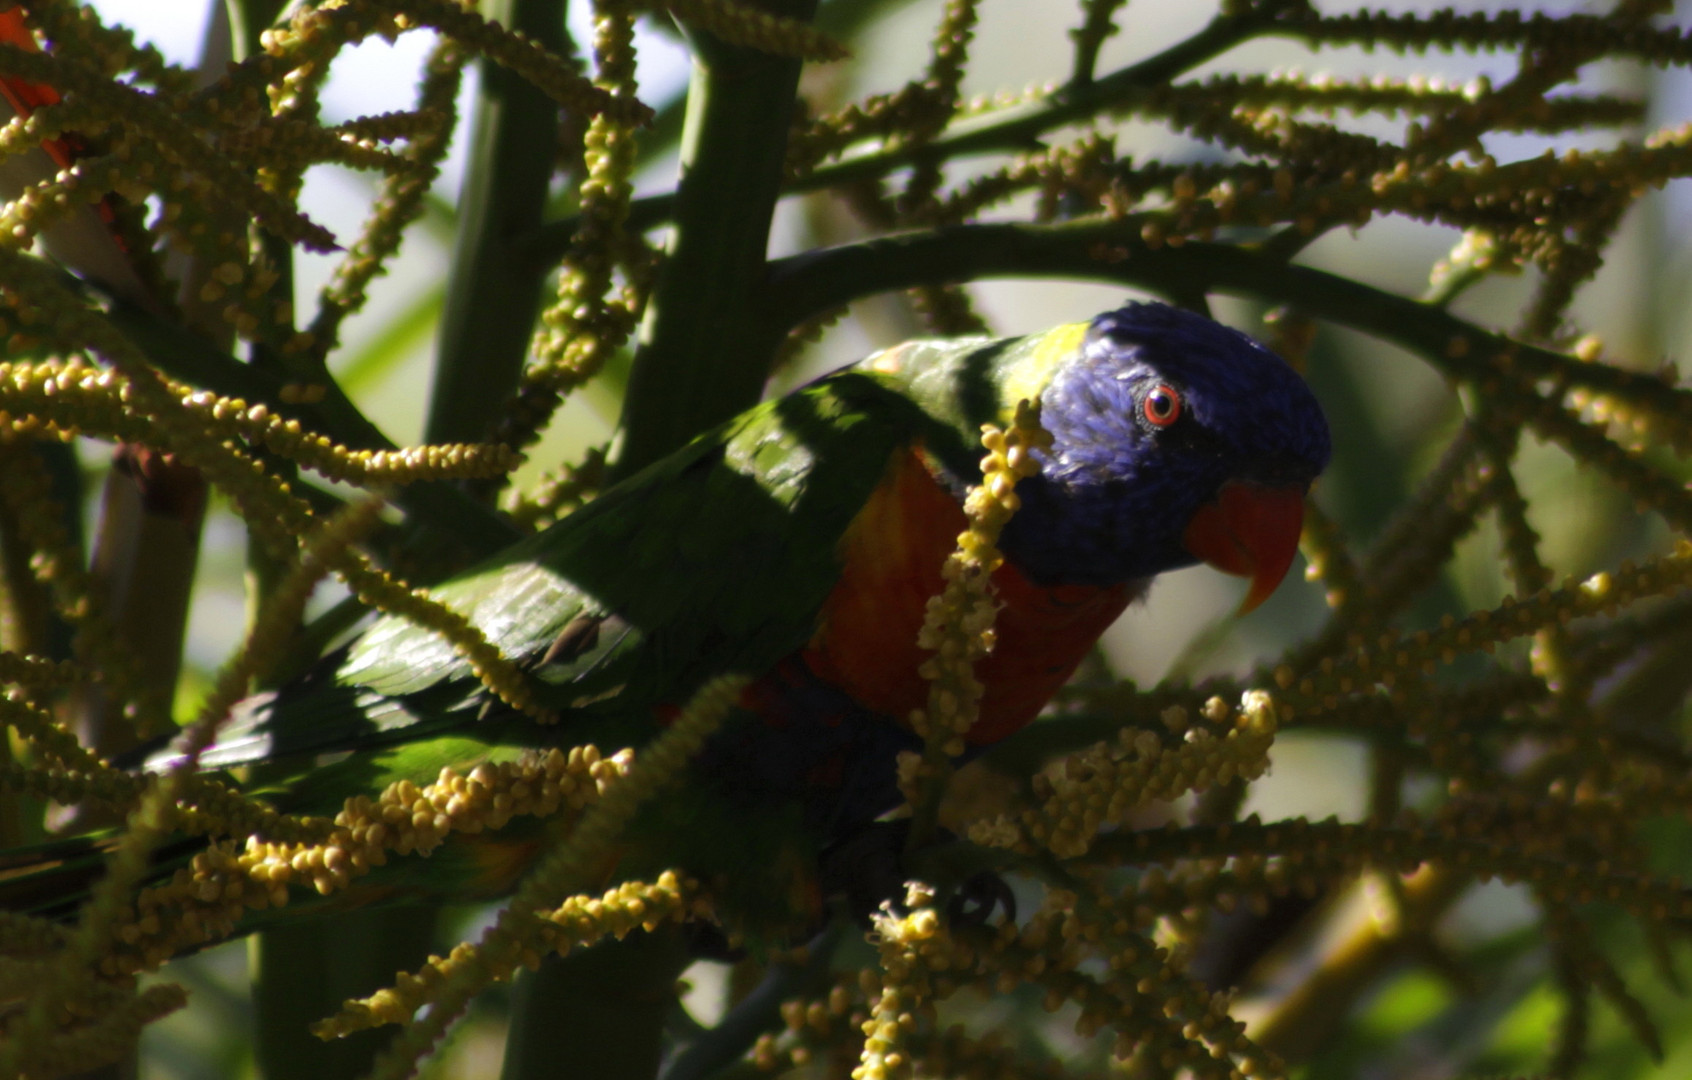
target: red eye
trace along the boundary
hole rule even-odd
[[[1146,394],[1142,406],[1144,416],[1152,424],[1159,427],[1166,427],[1176,422],[1181,416],[1183,405],[1179,392],[1167,384],[1159,384]]]

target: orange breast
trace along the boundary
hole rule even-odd
[[[935,480],[918,449],[896,455],[882,484],[852,523],[842,542],[842,576],[823,607],[818,629],[803,657],[813,673],[873,710],[906,722],[910,713],[926,704],[929,684],[917,672],[927,653],[916,645],[927,600],[942,589],[941,567],[967,522],[956,499]],[[1003,606],[996,619],[997,648],[976,666],[985,689],[980,716],[968,739],[977,746],[998,741],[1032,720],[1133,597],[1128,586],[1061,586],[1050,588],[1034,585],[1007,562],[993,576]]]

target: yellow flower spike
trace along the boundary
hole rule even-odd
[[[377,1063],[375,1076],[405,1076],[467,1006],[470,999],[493,981],[510,978],[528,948],[540,943],[552,949],[558,925],[535,914],[572,896],[572,886],[586,879],[614,845],[628,821],[644,802],[678,775],[733,708],[748,680],[739,676],[721,676],[702,687],[674,721],[637,756],[625,753],[606,760],[592,747],[547,758],[605,776],[615,773],[619,778],[604,785],[598,803],[529,872],[521,888],[476,945],[460,944],[445,965],[432,965],[419,975],[431,985],[421,1002],[431,1006],[428,1015],[405,1028]],[[342,1012],[314,1027],[324,1038],[374,1025],[363,1002],[351,1002]],[[689,903],[684,913],[693,915],[700,909]]]
[[[1039,424],[1039,406],[1024,400],[1017,404],[1009,430],[983,425],[982,483],[967,492],[964,509],[969,525],[941,570],[945,584],[939,596],[930,597],[918,639],[919,646],[934,653],[919,670],[930,683],[928,706],[911,715],[911,729],[925,739],[921,769],[900,765],[901,789],[918,814],[910,836],[913,846],[927,841],[936,826],[939,803],[951,774],[951,758],[965,751],[964,737],[975,724],[984,688],[974,674],[974,663],[992,649],[994,641],[992,627],[998,606],[990,576],[1002,561],[995,543],[1016,507],[1015,483],[1038,472],[1039,464],[1030,450],[1048,447],[1052,438]]]
[[[589,448],[581,461],[544,474],[532,489],[526,492],[510,491],[504,503],[507,514],[517,526],[527,532],[539,531],[559,520],[591,499],[604,483],[607,446]]]
[[[352,450],[301,427],[298,421],[279,416],[264,405],[250,406],[239,399],[224,398],[204,391],[186,393],[181,400],[185,409],[201,418],[207,428],[263,444],[268,449],[336,481],[370,485],[390,485],[424,480],[475,479],[504,475],[521,463],[522,456],[502,444],[442,444],[417,446],[388,451]]]
[[[628,212],[635,155],[634,125],[628,117],[604,113],[590,121],[583,146],[586,174],[580,188],[580,221],[560,275],[557,299],[543,311],[532,349],[538,361],[526,371],[516,399],[495,433],[495,441],[515,446],[529,445],[549,420],[564,395],[595,377],[635,329],[638,306],[621,304],[612,296],[616,266],[612,253],[623,246],[623,222]],[[612,11],[597,19],[594,50],[600,64],[596,84],[617,101],[635,101],[634,17],[632,11]]]
[[[403,125],[394,123],[394,116],[362,119],[346,126],[370,137],[394,137],[402,130],[410,138],[396,169],[384,182],[360,236],[352,244],[320,294],[317,315],[308,331],[313,355],[320,364],[337,343],[340,325],[347,316],[364,308],[369,283],[386,269],[387,262],[399,249],[405,228],[423,211],[430,184],[448,148],[457,117],[456,103],[465,57],[463,50],[448,39],[437,44],[426,66],[426,76],[418,94],[418,106]],[[300,125],[313,133],[322,130],[313,125]],[[511,460],[501,472],[516,467]]]
[[[1302,716],[1317,716],[1340,707],[1340,698],[1378,686],[1388,689],[1422,677],[1424,666],[1444,664],[1462,654],[1492,651],[1499,645],[1575,619],[1610,614],[1645,598],[1675,596],[1692,584],[1692,548],[1683,540],[1672,554],[1660,556],[1638,566],[1626,562],[1599,579],[1570,580],[1522,600],[1509,596],[1496,609],[1482,610],[1429,631],[1384,634],[1325,664],[1294,687],[1276,692],[1278,708],[1292,707]],[[1593,580],[1604,581],[1602,589],[1593,585]]]
[[[904,1036],[911,1027],[913,1015],[934,992],[928,980],[931,967],[925,946],[945,936],[945,929],[933,907],[934,891],[922,883],[912,882],[907,885],[906,914],[899,917],[886,908],[874,917],[874,935],[880,956],[879,991],[873,999],[869,1017],[861,1024],[865,1039],[859,1065],[852,1071],[853,1080],[875,1080],[908,1074],[910,1058],[903,1048]]]
[[[334,237],[277,196],[259,186],[231,160],[215,151],[184,119],[151,94],[109,78],[104,73],[58,55],[19,52],[8,60],[10,74],[56,86],[59,90],[145,130],[151,143],[164,158],[216,188],[223,202],[237,205],[281,238],[319,250],[333,249]],[[80,162],[75,168],[100,192],[121,188],[129,162],[116,156]]]
[[[1236,709],[1213,697],[1202,710],[1206,720],[1224,732],[1220,737],[1205,727],[1187,727],[1186,711],[1173,708],[1164,711],[1185,729],[1179,742],[1170,745],[1150,731],[1124,729],[1114,742],[1103,742],[1067,757],[1035,775],[1033,789],[1038,803],[1017,813],[1003,814],[970,823],[968,835],[977,843],[1033,853],[1042,848],[1065,860],[1086,855],[1102,827],[1127,823],[1135,811],[1149,802],[1173,800],[1188,792],[1239,779],[1255,779],[1265,771],[1278,722],[1276,701],[1268,691],[1257,690],[1246,693]]]
[[[146,970],[172,955],[230,933],[246,908],[260,908],[286,902],[285,885],[296,884],[329,896],[384,862],[389,854],[426,856],[450,834],[498,827],[516,816],[550,816],[566,806],[573,814],[595,801],[608,776],[627,766],[627,757],[599,758],[597,753],[567,756],[555,749],[545,754],[535,752],[518,761],[477,768],[486,788],[479,799],[463,800],[448,813],[429,812],[420,823],[410,810],[415,806],[450,805],[466,781],[447,769],[441,779],[420,789],[406,780],[393,783],[374,800],[361,796],[350,797],[334,822],[310,825],[318,834],[291,841],[249,839],[241,850],[227,842],[215,845],[195,859],[192,873],[140,892],[136,911],[153,913],[150,924],[144,916],[127,923],[135,928],[117,957],[119,972]],[[229,830],[274,837],[286,832],[269,823],[231,825]],[[564,789],[576,776],[576,796],[567,799]]]

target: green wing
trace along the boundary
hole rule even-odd
[[[933,423],[894,383],[875,374],[847,371],[761,405],[618,485],[560,523],[430,591],[439,600],[462,614],[535,679],[542,703],[561,712],[571,741],[580,741],[602,723],[650,722],[654,705],[682,703],[714,673],[764,671],[808,641],[818,612],[839,574],[837,544],[900,448],[933,435]],[[554,731],[495,707],[465,661],[442,636],[403,618],[388,615],[313,676],[260,702],[201,763],[214,768],[267,758],[405,743],[452,731],[478,741],[539,743]]]

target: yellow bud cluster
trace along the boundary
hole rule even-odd
[[[321,817],[281,813],[263,802],[241,792],[215,776],[203,773],[185,773],[177,778],[179,801],[175,826],[180,831],[202,835],[245,836],[261,834],[274,840],[307,843],[324,840],[333,827],[333,822]]]
[[[405,229],[422,211],[426,194],[444,156],[457,118],[456,102],[462,83],[463,67],[469,57],[450,42],[438,42],[430,57],[413,112],[356,120],[335,130],[338,136],[367,145],[405,132],[412,141],[396,161],[400,169],[386,179],[373,204],[360,236],[353,242],[319,298],[318,313],[310,326],[283,346],[284,353],[307,353],[320,364],[337,343],[341,324],[348,315],[366,305],[369,283],[385,270],[391,257],[400,249]]]
[[[43,688],[66,686],[79,682],[97,680],[99,673],[73,661],[51,659],[20,654],[9,650],[0,650],[0,682]]]
[[[67,933],[64,927],[47,919],[18,912],[0,910],[0,955],[14,959],[50,955],[63,946]]]
[[[702,686],[667,729],[650,742],[637,762],[627,755],[618,755],[618,783],[607,785],[593,810],[530,866],[517,893],[476,945],[462,944],[444,961],[435,960],[416,977],[402,975],[396,989],[427,981],[416,1001],[429,1003],[430,1013],[410,1025],[400,1038],[404,1045],[395,1052],[412,1061],[426,1052],[479,991],[492,982],[510,978],[518,965],[532,962],[541,949],[554,947],[554,926],[535,913],[566,899],[587,875],[599,876],[614,857],[626,826],[643,802],[679,773],[735,705],[748,680],[738,676],[719,676]],[[390,1021],[387,1013],[372,1012],[371,1000],[348,1002],[340,1013],[313,1028],[326,1038]]]
[[[320,1038],[333,1038],[385,1024],[409,1024],[419,1010],[434,1003],[443,988],[455,974],[477,966],[499,962],[503,972],[497,978],[508,978],[518,964],[535,969],[541,961],[540,947],[562,955],[578,944],[589,944],[606,936],[621,938],[638,926],[650,931],[663,924],[687,918],[697,911],[693,882],[681,880],[674,872],[665,872],[654,882],[629,881],[610,890],[601,897],[573,896],[555,911],[537,914],[541,931],[530,941],[509,943],[512,955],[491,959],[486,953],[491,940],[485,935],[480,945],[463,941],[452,949],[447,957],[431,956],[415,973],[399,972],[393,985],[365,998],[346,1001],[338,1014],[312,1026]]]
[[[556,932],[548,932],[543,938],[559,956],[580,944],[590,944],[608,935],[620,939],[636,928],[652,931],[662,924],[683,919],[702,911],[694,895],[696,882],[682,879],[673,871],[665,871],[653,882],[627,881],[609,890],[600,897],[573,896],[555,910],[541,914],[540,918],[559,927]]]
[[[1008,432],[984,424],[981,444],[989,451],[981,460],[983,483],[971,488],[964,503],[970,527],[958,536],[958,547],[941,568],[945,584],[941,594],[929,599],[918,639],[918,646],[935,654],[923,662],[920,674],[931,683],[928,708],[912,716],[912,728],[949,758],[964,752],[963,738],[975,722],[983,688],[973,671],[975,662],[993,649],[992,625],[998,609],[989,577],[1002,561],[996,546],[999,534],[1020,503],[1015,488],[1019,480],[1036,474],[1040,467],[1034,452],[1051,446],[1051,435],[1039,426],[1038,406],[1020,401]]]
[[[1692,542],[1680,541],[1674,553],[1637,565],[1627,560],[1614,571],[1601,572],[1581,581],[1568,577],[1557,590],[1545,589],[1522,599],[1508,595],[1496,609],[1478,611],[1461,620],[1446,616],[1436,630],[1407,633],[1385,632],[1373,640],[1359,640],[1340,657],[1328,656],[1302,677],[1288,667],[1278,669],[1275,677],[1281,689],[1278,698],[1283,723],[1295,711],[1301,717],[1314,717],[1339,707],[1344,698],[1379,687],[1392,691],[1403,679],[1433,672],[1442,663],[1452,663],[1460,653],[1492,652],[1497,645],[1584,617],[1615,615],[1620,609],[1647,598],[1672,596],[1692,585]]]
[[[46,433],[68,437],[81,434],[132,441],[157,441],[152,423],[130,410],[124,376],[107,369],[99,369],[75,359],[65,362],[50,360],[33,363],[0,363],[0,416],[19,434],[34,434],[26,424]]]
[[[1393,213],[1470,230],[1484,213],[1496,245],[1514,262],[1531,255],[1547,270],[1575,282],[1588,275],[1593,264],[1582,245],[1564,243],[1562,230],[1617,205],[1569,199],[1566,193],[1640,189],[1683,173],[1688,164],[1688,129],[1658,133],[1642,147],[1624,143],[1615,150],[1552,156],[1499,166],[1489,155],[1472,164],[1443,157],[1462,144],[1455,130],[1441,130],[1438,145],[1423,139],[1419,123],[1409,125],[1409,141],[1421,144],[1420,160],[1409,159],[1382,143],[1328,126],[1293,123],[1280,108],[1238,109],[1220,99],[1199,108],[1160,89],[1142,108],[1202,137],[1300,166],[1296,169],[1255,166],[1185,170],[1195,181],[1188,189],[1173,188],[1167,208],[1127,217],[1140,192],[1169,184],[1170,168],[1153,163],[1118,171],[1106,205],[1153,249],[1209,236],[1227,225],[1293,223],[1307,236],[1328,223],[1366,224],[1374,215]],[[1487,118],[1487,124],[1514,130],[1555,123],[1621,120],[1629,103],[1597,99],[1541,115]],[[1220,177],[1207,192],[1197,177]],[[1303,168],[1308,161],[1321,161],[1320,169]]]
[[[393,986],[383,988],[368,998],[344,1001],[340,1012],[311,1026],[312,1033],[324,1040],[342,1037],[357,1031],[386,1024],[408,1024],[423,1005],[430,1003],[452,974],[482,962],[475,944],[461,941],[444,957],[431,955],[416,973],[400,971]]]
[[[1091,132],[1074,142],[1020,155],[1007,166],[971,179],[937,201],[932,216],[941,222],[964,221],[991,206],[1030,188],[1038,189],[1043,196],[1037,214],[1038,220],[1052,220],[1066,201],[1078,197],[1085,204],[1109,204],[1112,174],[1107,165],[1116,159],[1112,138]]]
[[[38,764],[81,773],[97,774],[108,770],[104,762],[84,746],[76,734],[59,721],[49,712],[15,696],[0,696],[0,720],[30,743]]]
[[[593,117],[583,140],[584,177],[579,188],[580,218],[559,280],[557,297],[543,312],[532,350],[538,361],[526,371],[520,393],[495,432],[497,441],[520,447],[533,441],[557,409],[562,395],[597,375],[632,333],[648,282],[637,286],[634,279],[648,277],[623,266],[630,282],[621,299],[614,298],[616,254],[628,250],[622,225],[629,211],[636,142],[627,117],[606,114]],[[599,61],[598,92],[611,94],[613,100],[632,102],[635,86],[634,13],[629,10],[608,10],[595,24],[594,52]]]
[[[158,96],[80,65],[59,64],[45,54],[19,52],[8,60],[13,74],[48,83],[109,115],[124,117],[125,124],[146,132],[147,140],[124,144],[124,153],[80,163],[75,167],[86,176],[93,168],[93,186],[109,190],[123,190],[132,201],[140,193],[130,179],[142,173],[131,158],[138,154],[147,156],[151,165],[165,164],[217,191],[221,204],[239,207],[280,237],[321,251],[334,248],[334,236],[253,179],[235,161],[217,151],[187,119]]]
[[[1585,422],[1574,410],[1565,408],[1558,402],[1527,393],[1510,395],[1509,404],[1526,414],[1527,423],[1541,436],[1563,446],[1578,459],[1601,470],[1623,491],[1634,498],[1641,511],[1654,509],[1682,534],[1692,534],[1692,495],[1679,479],[1664,473],[1607,437],[1602,424]]]
[[[515,524],[526,531],[537,531],[557,521],[589,500],[604,483],[607,445],[588,449],[580,463],[567,465],[556,471],[544,473],[532,488],[525,492],[517,492],[514,487],[504,504],[508,515]]]
[[[1135,897],[1096,892],[1083,895],[1052,889],[1043,908],[1024,923],[948,930],[919,906],[902,919],[885,913],[875,921],[882,965],[860,973],[860,992],[870,1006],[851,1015],[867,1037],[856,1077],[862,1080],[905,1073],[951,1075],[942,1064],[963,1057],[1008,1065],[991,1039],[978,1043],[956,1030],[939,1036],[930,1031],[932,1003],[970,985],[990,994],[1006,994],[1026,983],[1043,989],[1048,1012],[1072,1003],[1080,1009],[1075,1029],[1085,1038],[1110,1030],[1118,1058],[1148,1047],[1172,1068],[1183,1064],[1199,1076],[1248,1075],[1270,1063],[1271,1057],[1244,1037],[1243,1026],[1229,1017],[1227,995],[1213,994],[1183,975],[1178,959],[1136,930]],[[782,1009],[793,1043],[802,1048],[852,1009],[859,997],[838,986],[828,1002],[791,1002]],[[755,1052],[764,1068],[782,1063],[773,1038]],[[788,1059],[800,1065],[807,1055],[789,1049]]]
[[[68,806],[76,805],[122,812],[132,809],[143,791],[143,782],[130,774],[96,763],[89,769],[70,769],[58,764],[25,765],[14,762],[0,762],[0,788]],[[40,751],[39,743],[31,742],[30,749]]]
[[[332,480],[365,484],[403,484],[421,480],[480,478],[501,475],[516,467],[523,459],[508,447],[498,444],[459,444],[427,445],[388,451],[352,450],[305,428],[298,421],[276,413],[263,403],[250,404],[240,398],[225,398],[203,391],[186,394],[181,403],[190,411],[203,418],[210,427],[238,435],[309,467]]]
[[[1108,1029],[1114,1033],[1114,1056],[1123,1059],[1148,1050],[1170,1070],[1185,1066],[1193,1075],[1225,1077],[1253,1074],[1248,1062],[1262,1062],[1268,1056],[1243,1036],[1243,1025],[1229,1017],[1227,995],[1214,994],[1185,976],[1176,957],[1134,928],[1141,920],[1132,892],[1124,897],[1115,889],[1098,888],[1080,894],[1051,891],[1044,909],[1023,928],[1002,927],[993,943],[986,970],[999,969],[1001,990],[1016,978],[1045,987],[1045,1009],[1053,1012],[1071,1002],[1079,1008],[1075,1031],[1086,1038]],[[1104,960],[1103,969],[1091,973],[1082,964],[1091,957]]]
[[[880,988],[879,976],[872,970],[841,975],[825,997],[818,999],[796,998],[783,1002],[779,1010],[786,1032],[765,1034],[756,1041],[749,1056],[756,1067],[767,1074],[809,1064],[819,1050],[826,1053],[847,1027],[858,1030],[868,1017],[866,998]],[[866,988],[865,981],[874,985]]]
[[[1293,890],[1314,896],[1325,882],[1351,878],[1364,866],[1405,875],[1430,862],[1508,884],[1525,883],[1556,904],[1613,903],[1650,922],[1692,917],[1692,890],[1677,876],[1662,876],[1620,867],[1584,847],[1578,856],[1566,849],[1550,854],[1526,849],[1514,836],[1470,835],[1457,819],[1423,823],[1404,813],[1398,823],[1345,824],[1331,819],[1317,823],[1302,819],[1263,824],[1254,816],[1237,823],[1123,833],[1098,841],[1095,854],[1137,865],[1232,858],[1231,873],[1242,888],[1256,880],[1265,891],[1281,896]],[[1144,879],[1137,889],[1156,901],[1165,884],[1162,878]]]
[[[420,788],[409,780],[395,781],[373,800],[363,794],[349,798],[322,842],[281,842],[250,836],[240,851],[231,840],[209,846],[164,884],[142,890],[117,935],[127,948],[105,958],[107,975],[123,975],[158,966],[179,952],[229,934],[246,911],[286,905],[289,885],[310,884],[321,896],[336,892],[395,855],[429,855],[449,834],[498,830],[518,815],[549,816],[565,808],[574,813],[595,802],[624,774],[633,755],[628,750],[606,759],[591,745],[531,754],[515,762],[483,762],[466,774],[444,767],[436,781]]]
[[[72,650],[77,660],[102,671],[104,683],[115,700],[135,703],[137,729],[148,735],[167,727],[169,710],[165,691],[143,678],[134,651],[125,647],[104,606],[105,590],[98,587],[77,546],[64,526],[64,516],[54,497],[51,481],[39,456],[0,445],[0,501],[5,504],[18,537],[32,554],[32,572],[37,582],[47,585],[59,614],[77,629]],[[55,385],[62,379],[81,386],[82,372],[61,371],[50,383]],[[13,381],[24,379],[28,369],[20,365],[10,371]]]
[[[973,824],[968,835],[977,843],[1029,851],[1043,848],[1064,859],[1084,856],[1101,827],[1125,822],[1131,812],[1151,801],[1168,801],[1194,790],[1260,776],[1269,766],[1268,754],[1277,728],[1276,706],[1268,691],[1247,691],[1236,710],[1215,696],[1206,702],[1201,712],[1211,726],[1194,725],[1181,705],[1165,710],[1164,723],[1182,739],[1168,746],[1155,732],[1124,727],[1115,743],[1103,743],[1068,757],[1036,775],[1032,784],[1038,806]],[[1218,726],[1224,733],[1218,738],[1211,729]]]
[[[1642,403],[1608,393],[1578,389],[1570,392],[1567,403],[1584,422],[1605,431],[1608,438],[1619,444],[1630,454],[1642,454],[1652,445],[1667,445],[1679,454],[1692,453],[1692,428],[1679,417],[1665,416],[1660,410],[1645,407]],[[1679,380],[1678,372],[1665,372],[1663,380],[1668,386]]]
[[[815,119],[790,136],[784,170],[789,180],[803,176],[828,157],[839,153],[858,140],[889,133],[908,124],[917,94],[908,86],[893,94],[875,95],[860,103],[852,103],[833,113]]]
[[[395,141],[401,139],[416,139],[437,128],[440,118],[420,109],[359,116],[327,129],[336,136],[366,144]]]
[[[122,177],[111,156],[85,159],[64,169],[51,179],[27,186],[0,209],[0,242],[20,250],[27,250],[37,236],[73,212],[91,202],[96,202],[122,184]],[[90,126],[98,128],[104,125],[96,123]]]
[[[1326,589],[1324,598],[1329,608],[1340,609],[1349,602],[1354,604],[1364,596],[1365,587],[1357,565],[1344,545],[1337,523],[1318,507],[1312,504],[1308,509],[1300,546],[1307,559],[1306,580],[1322,582]]]
[[[907,885],[906,906],[909,912],[901,917],[885,910],[874,917],[874,936],[880,952],[880,993],[872,1000],[870,1016],[860,1025],[865,1037],[859,1065],[851,1072],[852,1080],[881,1080],[909,1073],[910,1058],[903,1048],[904,1037],[916,1027],[916,1012],[932,992],[927,978],[939,959],[951,951],[951,943],[933,906],[933,889],[916,881]]]
[[[926,140],[939,132],[956,107],[960,86],[968,59],[968,48],[979,20],[978,0],[947,0],[931,40],[931,58],[920,84],[935,103],[928,123],[912,129],[909,136],[915,140]],[[938,180],[938,170],[932,173]]]
[[[405,172],[413,168],[403,157],[371,145],[353,136],[287,117],[268,117],[258,124],[227,133],[219,141],[220,149],[233,156],[273,168],[302,169],[314,164],[335,163],[351,168],[390,174]]]
[[[367,498],[353,501],[333,515],[303,543],[299,561],[268,591],[240,646],[219,671],[195,721],[176,743],[185,759],[197,762],[200,754],[216,741],[217,733],[241,699],[247,696],[255,680],[261,680],[277,657],[284,655],[304,615],[306,605],[319,582],[329,571],[329,563],[365,535],[376,522],[382,506],[380,499]],[[294,838],[267,832],[274,840]]]
[[[1050,449],[1053,437],[1039,425],[1039,406],[1025,400],[1018,403],[1010,429],[1002,432],[989,425],[983,425],[982,444],[988,452],[980,461],[983,478],[981,485],[972,488],[966,499],[965,511],[970,520],[970,529],[959,537],[959,548],[965,559],[991,572],[1000,564],[996,544],[999,533],[1020,504],[1015,488],[1019,481],[1039,474],[1040,464],[1035,454]]]

